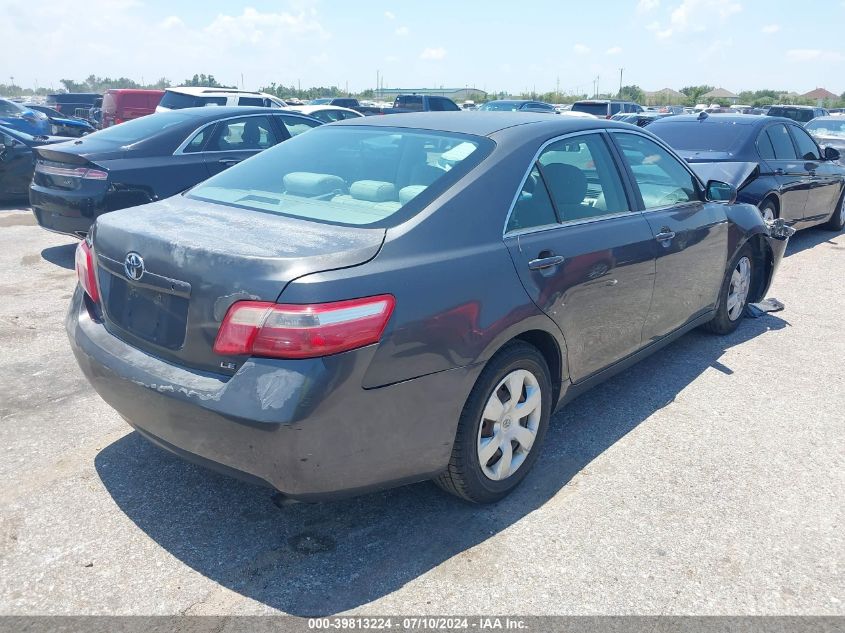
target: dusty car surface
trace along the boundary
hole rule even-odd
[[[147,439],[186,458],[265,482],[295,498],[323,499],[433,478],[446,490],[476,503],[501,499],[523,480],[537,459],[553,409],[699,325],[724,335],[739,326],[747,303],[763,298],[781,259],[789,232],[769,228],[752,205],[733,204],[737,191],[722,182],[703,183],[677,155],[650,133],[610,121],[518,113],[458,112],[348,120],[313,130],[255,156],[178,196],[146,205],[142,215],[125,209],[101,216],[76,253],[79,281],[65,324],[80,368],[100,395]]]

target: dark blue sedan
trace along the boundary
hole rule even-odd
[[[840,153],[833,148],[822,149],[801,125],[789,119],[769,116],[735,115],[704,115],[675,116],[654,122],[648,129],[668,143],[689,162],[701,178],[722,180],[735,186],[739,191],[739,201],[756,205],[767,221],[781,218],[798,230],[819,224],[838,232],[845,225],[845,167],[837,163]]]

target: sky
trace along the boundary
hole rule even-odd
[[[60,78],[83,79],[91,74],[152,82],[164,76],[176,84],[196,73],[212,74],[223,83],[254,89],[273,83],[306,87],[335,85],[356,92],[375,87],[379,75],[387,88],[475,87],[490,91],[591,93],[597,77],[600,91],[617,91],[622,67],[624,85],[635,84],[647,90],[707,84],[735,91],[769,88],[806,92],[820,86],[839,94],[845,91],[845,0],[798,5],[778,0],[535,0],[524,2],[492,0],[354,0],[209,0],[185,2],[162,0],[86,0],[83,4],[64,0],[0,0],[4,37],[0,68],[0,83],[60,88]]]

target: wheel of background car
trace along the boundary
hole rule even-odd
[[[769,222],[774,221],[777,217],[777,212],[774,203],[770,200],[766,200],[760,205],[759,210],[763,219]]]
[[[549,370],[543,357],[535,347],[520,341],[515,341],[506,346],[490,359],[475,384],[462,411],[450,460],[446,471],[435,481],[441,488],[463,499],[477,503],[491,503],[499,500],[511,492],[524,478],[537,459],[548,424],[552,406]]]
[[[834,211],[829,221],[823,225],[823,228],[834,231],[841,231],[845,226],[845,193],[843,193],[839,200],[837,208]]]
[[[721,288],[719,298],[719,304],[716,315],[712,321],[705,325],[705,329],[717,334],[729,334],[736,330],[745,312],[753,287],[755,276],[753,251],[750,245],[746,243],[735,257],[728,269]]]

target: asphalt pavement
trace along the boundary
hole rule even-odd
[[[338,614],[552,614],[845,615],[845,336],[845,235],[811,229],[795,236],[770,294],[785,303],[786,311],[748,320],[728,338],[696,331],[572,403],[553,418],[542,457],[517,493],[492,507],[470,507],[427,482],[341,502],[321,504],[281,503],[270,491],[192,466],[146,443],[91,390],[72,358],[62,322],[76,281],[72,265],[76,240],[40,230],[27,209],[0,209],[0,614]]]

